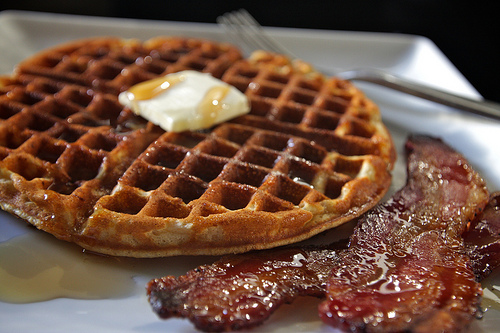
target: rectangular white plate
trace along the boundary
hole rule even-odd
[[[184,320],[159,320],[149,307],[144,290],[144,284],[152,278],[169,274],[178,275],[214,258],[180,257],[129,262],[121,268],[137,287],[126,296],[96,300],[84,300],[61,298],[42,302],[23,304],[0,303],[0,332],[46,331],[51,332],[97,332],[102,331],[135,332],[195,331],[191,324]],[[468,96],[480,97],[473,88],[431,41],[423,37],[406,35],[269,28],[268,32],[295,54],[321,68],[331,71],[360,67],[370,67],[388,70],[396,74]],[[409,133],[414,132],[429,134],[443,138],[450,145],[465,155],[486,180],[491,191],[500,190],[500,123],[472,115],[464,114],[452,109],[371,85],[359,83],[360,87],[380,106],[384,119],[392,134],[401,157],[404,141]],[[225,41],[226,37],[217,25],[187,23],[98,18],[8,11],[0,14],[0,74],[9,74],[18,62],[43,48],[80,38],[99,36],[116,36],[145,39],[160,35],[190,36]],[[289,331],[332,332],[330,328],[323,325],[316,315],[316,299],[305,298],[278,310],[266,324],[253,331]],[[18,236],[37,232],[21,221],[0,211],[0,243]],[[495,332],[500,325],[499,311],[493,308],[486,312],[485,319],[474,324],[473,330],[479,332]],[[405,184],[405,158],[398,158],[391,193]],[[51,239],[35,240],[55,246]],[[500,273],[491,282],[500,285]]]

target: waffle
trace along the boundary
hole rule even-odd
[[[91,251],[118,256],[151,257],[178,255],[234,253],[273,247],[302,240],[357,217],[375,204],[384,195],[390,184],[390,171],[395,158],[394,147],[376,106],[349,82],[323,77],[309,67],[289,61],[284,57],[267,53],[258,53],[250,59],[243,59],[239,51],[231,45],[204,40],[172,37],[159,37],[144,42],[114,38],[99,38],[77,41],[41,52],[22,62],[11,76],[2,78],[0,88],[0,200],[2,208],[60,239],[74,242]],[[185,69],[207,72],[235,86],[247,95],[251,103],[251,113],[206,130],[176,133],[165,132],[118,103],[118,94],[139,82]]]

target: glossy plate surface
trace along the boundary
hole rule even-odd
[[[148,260],[133,260],[105,258],[83,253],[77,247],[52,239],[6,213],[0,211],[0,252],[18,253],[28,251],[8,267],[39,265],[57,266],[60,261],[66,261],[64,272],[54,273],[47,280],[54,280],[55,289],[65,284],[66,291],[71,297],[46,300],[43,294],[38,297],[43,301],[16,304],[0,301],[0,332],[95,332],[106,331],[129,332],[194,332],[192,325],[184,320],[160,321],[151,310],[146,298],[144,284],[152,278],[168,275],[179,275],[201,264],[213,261],[214,257],[182,257]],[[296,55],[327,71],[332,71],[362,67],[374,67],[451,91],[474,97],[480,97],[476,91],[432,42],[425,38],[405,35],[268,28],[270,33]],[[500,190],[500,122],[462,113],[452,109],[365,83],[356,83],[380,106],[384,119],[392,134],[401,157],[406,136],[413,131],[438,136],[466,156],[487,181],[490,191]],[[17,63],[26,57],[44,48],[74,39],[97,36],[116,36],[145,39],[160,35],[180,35],[228,41],[220,28],[214,24],[202,24],[98,18],[7,11],[0,13],[0,74],[9,74]],[[305,298],[278,310],[265,325],[252,331],[279,332],[299,331],[316,332],[334,332],[317,318],[317,299]],[[475,323],[471,330],[475,332],[496,332],[500,324],[499,304],[487,310],[484,319]],[[400,157],[396,165],[391,193],[404,185],[406,179],[404,158]],[[500,285],[500,271],[487,282]],[[34,286],[33,292],[45,289]],[[57,253],[71,254],[61,256]]]

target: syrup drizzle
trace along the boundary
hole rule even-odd
[[[83,250],[77,245],[58,240],[48,234],[39,231],[29,232],[0,243],[0,301],[11,303],[29,303],[45,301],[58,298],[87,299],[117,299],[144,292],[145,283],[153,278],[165,275],[167,268],[169,274],[181,274],[211,259],[207,258],[170,258],[140,259],[105,256],[92,253]]]
[[[213,125],[219,113],[224,109],[225,105],[222,100],[226,97],[230,90],[229,86],[220,85],[212,88],[207,92],[200,103],[198,110],[197,117],[201,118],[203,123],[202,126],[203,128],[207,128]]]
[[[12,303],[25,303],[43,301],[61,297],[84,299],[115,298],[128,296],[136,288],[135,283],[130,276],[119,267],[109,258],[83,252],[75,246],[61,241],[55,242],[47,241],[49,236],[38,233],[29,233],[0,244],[0,301]]]
[[[173,86],[184,80],[184,77],[181,75],[170,75],[142,82],[135,85],[128,89],[128,96],[130,100],[138,101],[151,99],[166,91]]]

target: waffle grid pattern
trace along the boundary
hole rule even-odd
[[[100,39],[72,43],[44,52],[21,64],[13,77],[3,78],[0,90],[0,166],[3,181],[0,190],[3,208],[24,218],[41,229],[97,252],[144,257],[180,254],[216,254],[277,246],[303,239],[355,217],[373,205],[385,192],[390,181],[389,171],[394,158],[390,137],[381,123],[377,107],[348,82],[300,73],[290,67],[240,59],[240,53],[231,46],[204,41],[178,38],[157,38],[146,42]],[[252,112],[205,132],[166,133],[121,106],[117,100],[118,93],[141,81],[185,69],[209,72],[244,91],[251,101]]]

